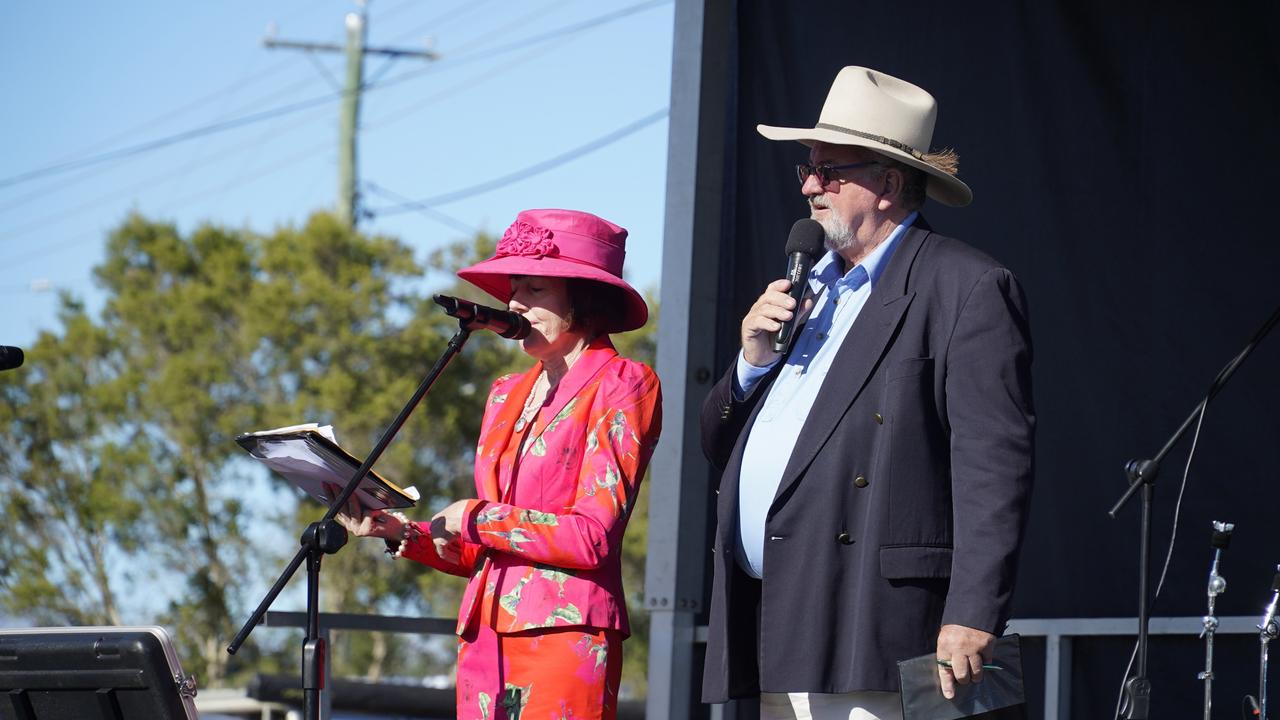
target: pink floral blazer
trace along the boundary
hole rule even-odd
[[[621,579],[620,554],[623,534],[643,475],[661,431],[661,398],[658,377],[648,366],[619,356],[606,337],[589,347],[560,382],[552,399],[541,410],[515,463],[507,449],[523,435],[515,430],[516,421],[542,369],[540,362],[526,373],[501,377],[492,385],[482,422],[474,472],[478,499],[468,503],[461,560],[455,565],[439,559],[430,540],[428,523],[418,523],[423,534],[406,548],[405,556],[449,573],[471,577],[461,603],[457,631],[462,634],[485,616],[498,632],[516,632],[539,628],[584,626],[630,632]]]

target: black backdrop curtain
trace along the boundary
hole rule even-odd
[[[765,284],[783,273],[783,243],[792,221],[807,214],[791,167],[806,156],[802,145],[764,141],[755,124],[813,126],[832,78],[843,65],[865,65],[911,81],[931,91],[940,103],[933,147],[955,147],[976,201],[962,210],[929,203],[924,212],[935,229],[976,245],[1007,264],[1026,286],[1032,314],[1038,430],[1037,482],[1016,600],[1016,617],[1110,617],[1136,614],[1138,509],[1136,501],[1114,522],[1104,514],[1124,488],[1122,465],[1132,457],[1151,457],[1201,397],[1213,377],[1280,302],[1280,246],[1269,218],[1276,190],[1270,184],[1280,163],[1280,79],[1275,2],[1177,4],[1082,1],[1007,3],[796,3],[741,0],[736,15],[737,106],[727,108],[729,174],[720,278],[723,298],[717,329],[718,357],[725,368],[736,350],[738,321]],[[1230,589],[1219,601],[1219,615],[1259,615],[1280,553],[1279,331],[1248,360],[1206,415],[1182,508],[1180,532],[1167,583],[1154,615],[1203,615],[1211,519],[1233,520],[1239,526],[1223,569]],[[1200,704],[1202,647],[1196,639],[1155,639],[1152,647],[1153,715],[1186,716]],[[1074,657],[1073,718],[1109,718],[1132,642],[1117,639],[1078,643]],[[1228,717],[1257,682],[1257,637],[1220,638],[1215,703]],[[1190,437],[1166,460],[1157,490],[1154,568],[1160,570]]]

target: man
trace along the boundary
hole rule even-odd
[[[704,683],[705,702],[760,695],[762,718],[900,718],[896,661],[936,651],[944,694],[951,697],[956,683],[976,682],[1006,621],[1032,476],[1034,420],[1031,397],[1030,341],[1024,295],[1011,273],[979,250],[933,232],[918,212],[926,196],[953,207],[968,204],[972,192],[955,175],[957,159],[952,152],[928,153],[937,106],[927,91],[865,67],[846,67],[837,75],[815,128],[757,127],[767,139],[798,141],[809,147],[808,161],[796,168],[813,217],[823,227],[829,252],[813,266],[804,302],[797,308],[785,279],[770,283],[741,323],[741,354],[704,402],[701,419],[704,452],[723,472],[719,493],[712,601]],[[803,325],[786,355],[773,352],[773,334],[795,314]]]

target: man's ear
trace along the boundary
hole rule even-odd
[[[882,180],[883,184],[879,196],[880,210],[886,210],[892,206],[897,206],[901,204],[905,178],[901,170],[897,168],[890,168],[885,171]]]

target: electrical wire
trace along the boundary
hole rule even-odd
[[[333,93],[222,122],[218,122],[121,149],[73,161],[58,163],[8,177],[0,180],[0,189],[42,177],[117,159],[131,157],[192,139],[217,133],[296,112],[338,100],[343,95]]]
[[[565,37],[612,22],[617,20],[658,6],[671,4],[672,0],[648,0],[584,21],[556,29],[495,48],[480,50],[468,55],[450,56],[429,67],[407,72],[382,81],[375,88],[387,87],[437,71],[445,66],[449,69],[465,64],[521,49],[535,44]]]
[[[0,179],[0,189],[24,183],[38,178],[61,173],[117,159],[132,157],[185,141],[221,132],[336,101],[347,93],[340,91],[228,120],[214,123],[124,148],[74,160],[59,162]],[[649,0],[598,17],[494,49],[486,50],[448,63],[449,68],[468,62],[484,59],[583,31],[659,5],[668,4],[673,0]],[[437,69],[435,64],[423,70],[411,71],[375,84],[367,84],[359,90],[369,92],[399,84]]]
[[[560,166],[607,146],[659,121],[668,115],[668,108],[664,108],[587,143],[548,159],[508,174],[458,190],[415,201],[369,210],[373,216],[380,217],[425,209],[437,205],[448,204],[469,197],[492,191],[502,186],[532,177]]]
[[[123,195],[128,195],[161,182],[185,175],[192,166],[242,150],[249,146],[259,146],[264,140],[311,121],[305,118],[298,122],[283,126],[247,143],[207,155],[178,170],[160,175],[134,185],[123,191],[112,192],[83,204],[69,211],[60,211],[38,219],[0,235],[0,239],[12,238],[37,230],[46,229],[50,223],[73,218],[85,211]],[[364,130],[377,130],[410,116],[432,102],[436,102],[445,97],[499,75],[492,71],[486,71],[469,78],[423,101],[418,101],[408,107],[397,110],[394,119],[381,123],[363,124]],[[15,258],[14,262],[24,262],[65,249],[64,243]],[[541,45],[520,57],[519,62],[509,63],[506,67],[515,67],[533,57],[556,49],[557,45]],[[291,160],[279,163],[281,168],[306,157],[306,153],[292,156]],[[238,179],[222,187],[227,188],[242,180]],[[259,173],[247,179],[250,181],[262,177]],[[311,152],[325,149],[317,146]]]
[[[117,189],[87,201],[73,208],[60,210],[35,219],[23,225],[0,233],[0,240],[8,240],[34,231],[47,229],[51,224],[75,218],[84,212],[121,197],[129,196],[139,191],[188,174],[193,167],[202,165],[207,162],[228,157],[234,154],[257,146],[267,139],[285,133],[311,121],[310,116],[305,116],[296,122],[278,127],[253,140],[241,143],[229,149],[219,149],[205,155],[180,168],[171,169],[122,189]],[[307,151],[313,153],[328,148],[329,143],[312,145]],[[40,256],[40,250],[35,253],[23,256],[23,262]],[[281,169],[300,158],[296,156],[289,156],[295,160],[280,162]],[[51,250],[55,248],[42,248],[42,250]]]
[[[417,211],[432,220],[469,235],[479,234],[480,229],[472,226],[452,216],[432,208],[418,208]],[[371,181],[365,181],[362,185],[367,191],[386,198],[394,202],[404,203],[411,202],[408,197],[399,194],[382,187]],[[366,216],[374,217],[365,211]]]

